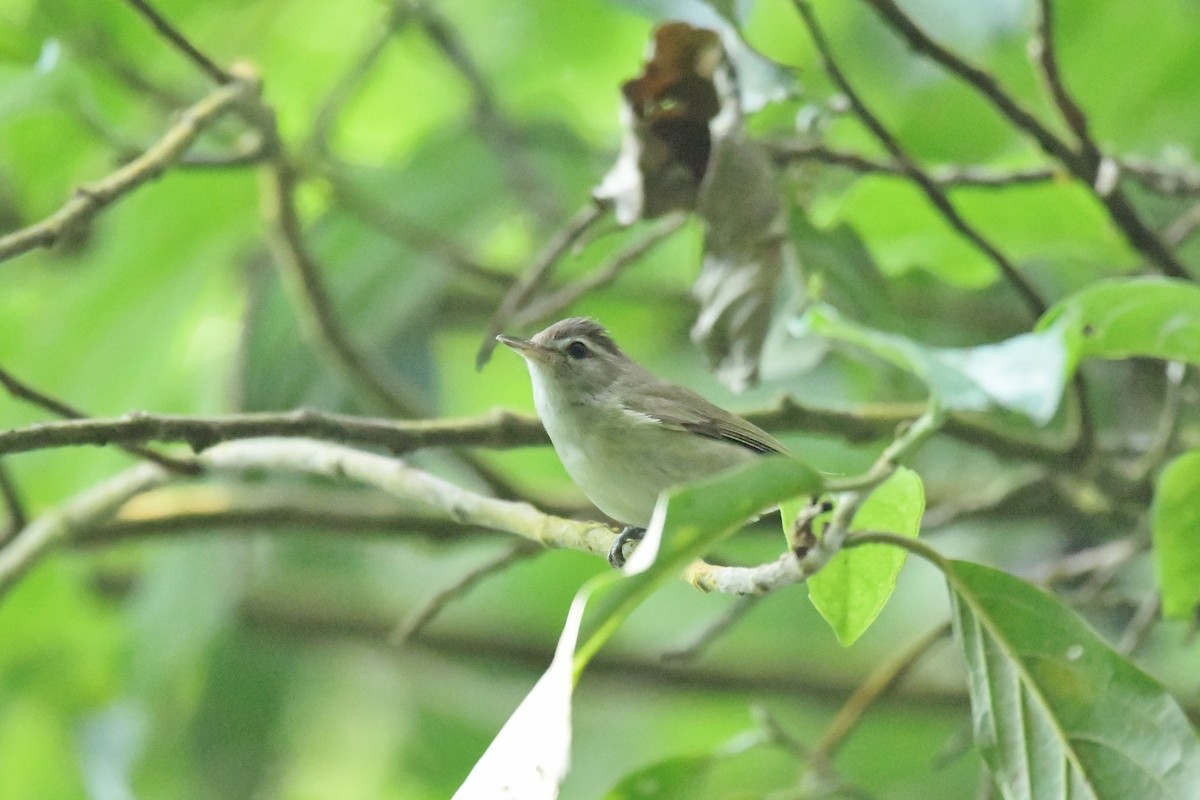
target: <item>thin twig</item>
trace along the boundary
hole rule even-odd
[[[256,80],[240,79],[220,87],[180,114],[179,118],[153,146],[103,179],[77,188],[70,199],[56,212],[38,223],[0,237],[0,262],[36,248],[52,246],[96,216],[105,207],[148,182],[157,178],[181,160],[194,141],[221,116],[257,93],[259,86]]]
[[[911,159],[896,139],[867,107],[834,60],[830,47],[811,7],[807,0],[793,0],[817,49],[824,67],[863,123],[874,135],[943,216],[955,231],[989,258],[1018,293],[1035,318],[1047,310],[1047,303],[1004,254],[961,216],[941,187]]]
[[[1044,152],[1066,165],[1072,164],[1076,157],[1069,145],[1058,137],[1034,115],[1007,93],[992,74],[966,61],[932,39],[904,13],[893,0],[864,0],[878,13],[882,20],[905,40],[910,48],[938,64],[950,73],[966,82],[981,94],[1018,128],[1032,137]]]
[[[928,173],[933,181],[944,188],[966,187],[989,188],[1002,188],[1019,185],[1044,183],[1060,179],[1064,173],[1051,167],[1033,167],[1021,169],[1001,170],[971,165],[942,165],[929,168]],[[904,167],[894,161],[875,158],[851,151],[840,150],[821,144],[786,142],[767,144],[774,158],[779,162],[812,161],[845,168],[860,173],[910,178]]]
[[[747,595],[738,598],[713,620],[709,622],[696,634],[691,637],[689,641],[674,649],[666,651],[660,656],[664,662],[680,663],[692,661],[699,657],[712,643],[744,618],[758,603],[762,599],[762,595]]]
[[[1094,158],[1099,158],[1099,149],[1092,137],[1086,115],[1065,87],[1058,65],[1054,37],[1054,12],[1052,0],[1038,0],[1038,16],[1034,35],[1029,44],[1030,56],[1038,66],[1040,75],[1055,106],[1076,138],[1078,150],[1089,153]]]
[[[369,226],[400,243],[420,250],[435,256],[448,266],[461,274],[507,290],[516,280],[510,274],[493,269],[480,263],[454,241],[370,197],[344,176],[329,171],[326,175],[340,206]]]
[[[1165,385],[1161,408],[1148,445],[1142,455],[1130,470],[1132,483],[1142,483],[1149,480],[1169,454],[1177,432],[1184,391],[1184,382],[1187,375],[1187,365],[1182,362],[1168,362],[1165,367]]]
[[[411,18],[409,10],[405,4],[396,1],[390,7],[386,17],[365,48],[360,49],[359,55],[334,84],[315,114],[310,137],[311,146],[321,155],[327,157],[330,153],[330,144],[344,108],[355,95],[375,67],[387,46]]]
[[[1123,631],[1120,639],[1116,645],[1116,650],[1126,656],[1133,654],[1142,644],[1159,615],[1161,607],[1161,596],[1156,588],[1147,593],[1137,608]]]
[[[400,417],[423,416],[422,404],[413,391],[384,376],[354,341],[342,325],[320,267],[307,247],[296,203],[297,176],[277,132],[274,111],[263,105],[255,118],[271,154],[270,161],[261,171],[261,212],[268,228],[270,245],[287,285],[291,288],[301,324],[335,368],[378,409]]]
[[[0,598],[4,595],[18,580],[55,546],[68,539],[79,529],[90,527],[106,519],[131,497],[167,482],[172,474],[157,464],[146,462],[122,473],[112,479],[92,487],[68,501],[57,509],[34,519],[0,549]]]
[[[527,273],[516,282],[502,300],[489,323],[476,358],[476,368],[481,369],[487,362],[496,346],[495,336],[503,331],[514,315],[541,286],[550,278],[557,263],[584,233],[601,219],[607,211],[607,206],[594,202],[590,202],[577,212],[547,244],[535,260]]]
[[[914,641],[906,648],[879,664],[853,692],[826,728],[817,744],[810,752],[815,769],[826,769],[868,708],[881,697],[893,689],[930,650],[950,632],[951,626],[949,620],[929,631]]]
[[[1120,159],[1121,171],[1151,191],[1180,198],[1200,196],[1200,171],[1194,167],[1172,169],[1158,165],[1144,159],[1125,156]]]
[[[1078,179],[1088,185],[1131,245],[1158,266],[1164,274],[1181,278],[1190,277],[1171,249],[1140,217],[1119,185],[1119,166],[1116,161],[1075,150],[1008,94],[993,75],[959,57],[932,39],[903,12],[893,0],[863,0],[875,9],[883,21],[904,39],[913,50],[929,58],[980,93],[1017,128],[1031,137],[1045,153],[1059,161]]]
[[[1163,238],[1174,247],[1178,247],[1184,243],[1200,229],[1200,203],[1196,203],[1173,221],[1164,231]]]
[[[820,539],[803,553],[787,551],[773,561],[750,567],[733,567],[715,566],[699,560],[685,570],[684,578],[699,590],[741,595],[764,594],[792,584],[804,581],[824,567],[844,546],[849,546],[850,527],[854,514],[874,488],[893,474],[899,464],[912,456],[944,424],[944,412],[937,403],[931,402],[926,411],[884,449],[865,473],[849,478],[826,481],[826,490],[837,494],[832,515]]]
[[[34,388],[16,377],[6,370],[0,368],[0,383],[12,396],[64,418],[79,422],[87,422],[87,416],[84,412]],[[198,465],[191,460],[166,455],[135,443],[122,443],[118,445],[128,453],[155,463],[170,471],[194,476],[200,472]]]
[[[579,280],[564,286],[557,291],[528,304],[515,314],[511,324],[518,328],[537,322],[549,320],[592,291],[605,287],[615,281],[625,269],[633,265],[645,255],[684,226],[688,220],[685,215],[672,215],[662,220],[643,236],[615,255],[604,264]]]
[[[457,31],[432,2],[417,0],[410,6],[410,11],[433,45],[440,51],[447,61],[463,78],[471,92],[476,126],[480,135],[498,156],[509,183],[542,223],[551,223],[561,218],[564,210],[553,185],[542,178],[540,168],[531,158],[523,145],[521,132],[500,109],[494,93],[483,72],[468,51]]]
[[[0,460],[0,494],[7,512],[7,522],[4,529],[0,533],[0,544],[5,542],[19,531],[24,528],[27,523],[27,517],[18,488],[6,465]]]
[[[223,69],[202,52],[145,0],[125,0],[153,26],[157,33],[166,39],[189,60],[218,85],[230,84],[236,80],[235,76]]]
[[[294,411],[232,414],[211,417],[134,413],[115,418],[76,419],[64,422],[46,422],[0,431],[0,455],[61,447],[118,445],[155,442],[185,442],[196,452],[225,441],[266,436],[310,438],[380,448],[399,454],[430,447],[475,447],[499,449],[546,445],[550,441],[537,417],[500,410],[473,417],[421,420],[401,420],[353,416],[302,408]],[[875,442],[893,435],[898,427],[920,416],[920,406],[897,404],[840,410],[807,407],[785,397],[776,407],[742,413],[744,418],[771,431],[801,431],[814,435],[833,435],[854,443]],[[959,417],[948,417],[943,433],[1006,456],[1061,464],[1067,451],[1049,445],[1008,438]]]
[[[407,643],[420,635],[428,625],[451,603],[464,595],[473,587],[488,577],[503,571],[518,562],[544,552],[543,548],[527,540],[521,540],[497,555],[465,573],[451,585],[437,592],[411,614],[400,622],[389,637],[391,643],[398,646]]]

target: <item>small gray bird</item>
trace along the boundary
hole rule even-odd
[[[523,357],[529,369],[537,412],[568,474],[600,510],[627,526],[613,544],[608,561],[618,568],[625,560],[624,545],[641,539],[661,491],[675,485],[709,476],[761,454],[788,452],[779,442],[758,427],[710,403],[695,392],[656,377],[624,354],[599,322],[579,317],[559,321],[527,340],[501,335],[496,339]]]

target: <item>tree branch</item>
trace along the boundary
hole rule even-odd
[[[1029,44],[1030,56],[1038,66],[1040,75],[1051,99],[1077,140],[1077,149],[1093,158],[1100,158],[1100,151],[1090,133],[1087,117],[1065,87],[1058,65],[1054,40],[1054,12],[1052,0],[1038,0],[1038,17],[1034,35]]]
[[[553,185],[542,178],[541,170],[525,150],[519,129],[501,111],[494,92],[453,26],[439,11],[436,4],[425,0],[414,0],[409,9],[431,42],[465,81],[472,95],[476,127],[480,135],[499,158],[509,184],[543,223],[551,224],[560,218],[564,210]]]
[[[941,187],[910,158],[896,139],[865,105],[833,58],[832,52],[813,11],[807,0],[793,0],[817,49],[824,67],[839,89],[846,97],[860,119],[888,151],[904,171],[918,186],[956,232],[989,258],[1017,292],[1034,317],[1040,316],[1047,308],[1046,302],[1005,255],[961,216]]]
[[[544,322],[557,315],[590,292],[608,285],[615,281],[623,271],[634,264],[644,256],[683,227],[689,219],[680,214],[670,216],[660,221],[643,236],[612,257],[607,262],[577,281],[562,287],[558,291],[546,295],[536,302],[531,302],[514,315],[511,324],[519,328],[535,322]]]
[[[909,673],[918,661],[926,655],[933,647],[950,633],[951,625],[948,621],[933,629],[887,660],[879,664],[853,692],[826,728],[819,741],[810,753],[814,768],[820,771],[827,769],[845,741],[867,709],[881,697],[897,686]]]
[[[91,488],[65,503],[57,509],[47,513],[29,523],[0,549],[0,597],[7,593],[19,578],[54,547],[73,536],[76,531],[90,527],[108,518],[125,502],[138,494],[166,483],[172,474],[155,463],[145,462],[105,482]]]
[[[838,494],[830,521],[819,540],[802,552],[787,551],[773,561],[751,567],[735,567],[715,566],[702,561],[695,562],[685,570],[684,579],[702,591],[743,595],[764,594],[795,583],[803,582],[824,567],[846,542],[854,514],[876,486],[888,478],[901,462],[911,457],[944,423],[944,412],[935,404],[931,404],[927,411],[886,447],[865,474],[851,478],[827,482],[827,489]]]
[[[274,112],[264,104],[255,115],[256,123],[262,131],[270,154],[270,161],[261,171],[261,211],[268,230],[269,243],[291,293],[302,326],[327,358],[349,383],[358,388],[380,410],[402,417],[422,416],[421,404],[410,390],[384,378],[342,326],[320,267],[305,244],[295,197],[297,178],[277,131]]]
[[[929,178],[943,188],[967,187],[986,188],[1003,188],[1011,186],[1044,183],[1058,179],[1064,173],[1051,167],[1034,167],[1010,170],[997,170],[971,165],[942,165],[928,169]],[[862,174],[879,174],[902,178],[910,177],[904,167],[897,162],[874,158],[850,151],[839,150],[825,145],[786,141],[767,144],[776,162],[812,161],[840,167]]]
[[[145,0],[125,0],[130,5],[150,23],[155,30],[215,83],[222,85],[233,83],[237,78],[223,69],[191,43],[184,35],[175,28]]]
[[[35,389],[17,378],[6,370],[0,368],[0,383],[14,397],[21,400],[77,423],[88,423],[87,415],[78,409]],[[162,454],[135,443],[119,443],[120,447],[129,453],[157,464],[171,471],[192,475],[198,474],[200,470],[194,462]]]
[[[905,40],[913,50],[929,58],[980,93],[1016,127],[1031,137],[1046,154],[1056,159],[1082,182],[1088,185],[1132,246],[1157,265],[1164,274],[1185,279],[1190,277],[1169,247],[1141,220],[1132,204],[1118,185],[1119,167],[1115,161],[1083,150],[1077,152],[1008,94],[991,74],[967,62],[933,40],[905,14],[893,0],[863,0],[875,9],[883,21]]]
[[[508,291],[490,320],[476,357],[476,368],[481,369],[488,361],[496,346],[495,336],[503,331],[515,314],[551,275],[558,261],[579,239],[583,234],[603,217],[607,210],[605,205],[595,202],[590,202],[579,210],[547,244],[526,273]]]
[[[194,141],[221,116],[258,94],[259,84],[256,79],[239,76],[237,80],[227,83],[181,113],[178,120],[166,131],[162,138],[143,153],[101,180],[77,188],[70,199],[55,213],[38,223],[0,237],[0,262],[36,248],[53,246],[73,231],[86,224],[107,206],[146,183],[156,179],[181,160]]]
[[[5,527],[0,533],[0,544],[4,543],[27,524],[27,516],[15,481],[4,463],[0,460],[0,494],[7,512],[7,522]]]
[[[545,551],[530,541],[521,540],[500,553],[465,573],[454,583],[431,596],[423,605],[408,615],[393,631],[389,638],[394,645],[401,645],[419,636],[430,623],[450,604],[486,578],[505,570],[517,562]]]
[[[362,417],[305,409],[288,412],[236,414],[209,417],[134,413],[116,418],[35,423],[26,427],[0,431],[0,455],[60,447],[91,446],[153,442],[185,442],[196,452],[226,441],[262,437],[301,437],[380,448],[399,454],[430,447],[477,447],[499,449],[545,445],[550,442],[538,418],[499,409],[479,416],[454,419],[402,420]],[[775,407],[741,414],[748,420],[771,431],[800,431],[815,435],[834,435],[855,443],[878,441],[893,435],[897,428],[920,415],[920,405],[896,404],[841,410],[807,407],[785,398]],[[943,430],[946,434],[1010,457],[1060,464],[1070,451],[1065,447],[1007,437],[962,416],[950,416]]]

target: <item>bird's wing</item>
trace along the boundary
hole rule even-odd
[[[787,449],[773,437],[758,427],[724,410],[685,388],[663,383],[638,393],[637,407],[627,404],[629,411],[649,417],[666,427],[734,444],[762,454],[774,453],[787,454]]]

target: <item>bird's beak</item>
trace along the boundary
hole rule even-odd
[[[498,335],[495,340],[508,347],[523,357],[544,363],[548,360],[553,351],[549,348],[531,341],[503,335]]]

